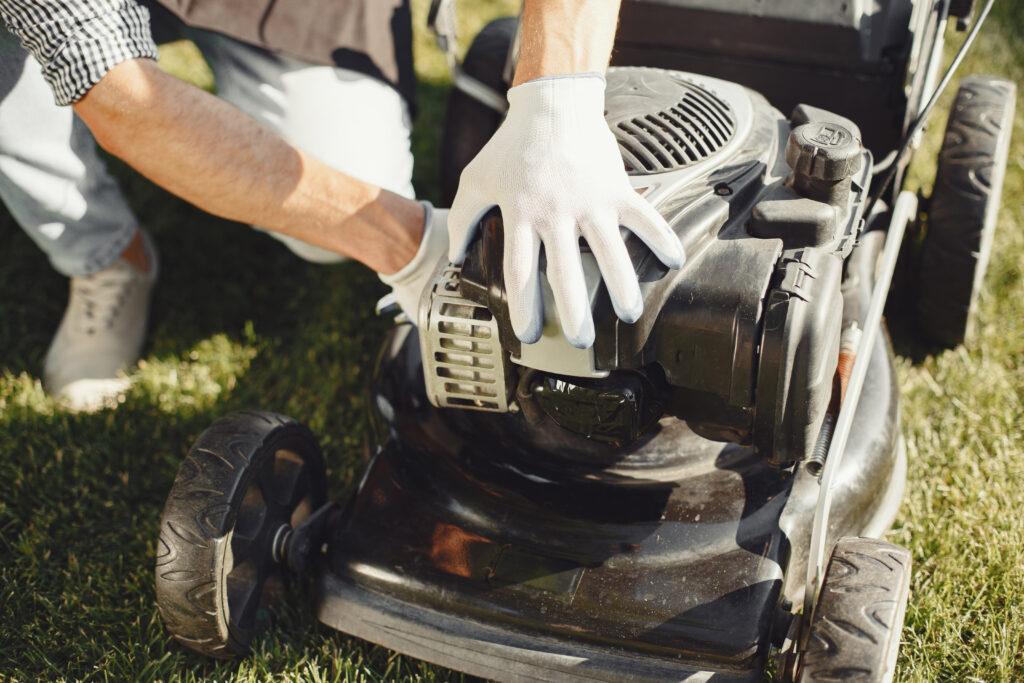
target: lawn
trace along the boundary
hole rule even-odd
[[[360,469],[364,422],[363,392],[370,363],[387,324],[373,315],[372,302],[385,291],[375,277],[357,264],[323,267],[302,263],[276,242],[245,227],[210,217],[167,195],[122,166],[113,164],[128,197],[161,249],[163,269],[155,300],[151,341],[120,407],[87,416],[65,413],[46,397],[38,380],[44,353],[65,304],[66,284],[0,208],[0,671],[0,680],[309,680],[316,681],[453,680],[458,676],[321,628],[300,605],[279,611],[251,657],[236,663],[218,664],[190,655],[167,638],[154,607],[152,567],[159,514],[173,476],[191,441],[218,415],[244,407],[262,407],[301,417],[321,436],[336,495],[350,490]],[[960,350],[931,355],[908,338],[897,337],[904,426],[910,463],[908,491],[891,539],[912,548],[915,571],[899,672],[901,681],[1007,681],[1024,679],[1024,210],[1024,107],[1019,107],[1000,224],[974,339]],[[423,31],[426,1],[415,1],[420,102],[415,139],[417,190],[424,197],[435,198],[437,145],[448,83],[442,58]],[[1003,0],[962,72],[1000,74],[1020,81],[1024,71],[1024,4]],[[161,61],[169,71],[210,88],[208,71],[187,43],[166,46]],[[466,36],[514,2],[476,2],[465,22]],[[937,151],[946,113],[940,110],[925,142],[925,162]],[[926,162],[914,170],[913,182],[929,186],[931,169]]]

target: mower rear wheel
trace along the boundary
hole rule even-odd
[[[797,681],[803,683],[838,681],[888,682],[892,681],[909,592],[911,559],[909,551],[899,546],[875,539],[848,537],[840,540],[833,550],[811,621],[807,648],[800,660]]]
[[[920,329],[933,342],[944,348],[954,348],[966,338],[991,251],[1007,161],[1014,114],[1016,87],[1013,82],[986,76],[970,76],[963,80],[952,107],[939,156],[937,174],[928,212],[927,229],[919,254],[917,316]]]
[[[462,171],[490,139],[501,123],[504,114],[453,87],[448,101],[445,125],[441,144],[440,177],[442,206],[450,206],[455,197]],[[515,36],[518,21],[517,17],[503,17],[491,21],[480,31],[471,44],[462,65],[463,72],[503,95],[509,86],[504,77],[504,70]]]
[[[245,654],[257,629],[257,614],[280,590],[285,574],[284,549],[292,530],[326,503],[326,477],[321,452],[312,432],[292,419],[270,412],[245,412],[225,416],[200,435],[179,470],[168,497],[161,520],[156,562],[156,593],[158,607],[168,631],[186,647],[210,657],[227,658]]]

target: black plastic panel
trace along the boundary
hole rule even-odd
[[[853,0],[772,0],[624,0],[614,59],[615,65],[652,66],[701,73],[744,84],[765,95],[773,105],[787,112],[800,103],[809,103],[844,115],[856,121],[863,131],[865,143],[879,159],[895,147],[901,135],[907,106],[903,85],[912,38],[909,28],[912,0],[857,1]]]

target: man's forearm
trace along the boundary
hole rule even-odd
[[[287,144],[283,139],[227,104],[164,73],[150,60],[132,60],[115,67],[74,106],[102,146],[157,184],[209,212],[232,220],[255,224],[356,259],[382,274],[396,272],[412,258],[419,246],[424,212],[418,203],[340,173]]]
[[[520,35],[521,47],[513,85],[519,85],[539,77],[590,72],[603,73],[608,65],[615,35],[620,0],[525,0]]]

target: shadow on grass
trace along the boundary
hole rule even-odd
[[[154,296],[150,339],[134,384],[121,407],[90,415],[72,415],[55,408],[35,381],[66,302],[66,282],[5,213],[0,213],[0,321],[0,613],[0,670],[32,679],[107,677],[115,680],[194,679],[283,673],[343,678],[451,680],[457,676],[319,627],[300,592],[277,614],[278,625],[256,644],[256,655],[238,663],[216,664],[188,653],[168,639],[155,609],[152,575],[155,543],[162,506],[181,460],[198,434],[224,413],[243,408],[273,409],[304,421],[318,434],[326,456],[333,496],[349,490],[363,466],[364,394],[378,346],[390,322],[374,316],[374,303],[386,290],[373,273],[355,262],[330,267],[305,263],[267,235],[210,216],[170,196],[116,162],[110,164],[143,225],[153,234],[160,251],[160,280]],[[445,89],[438,84],[423,84],[414,145],[419,159],[416,175],[421,195],[434,196],[433,177]]]

